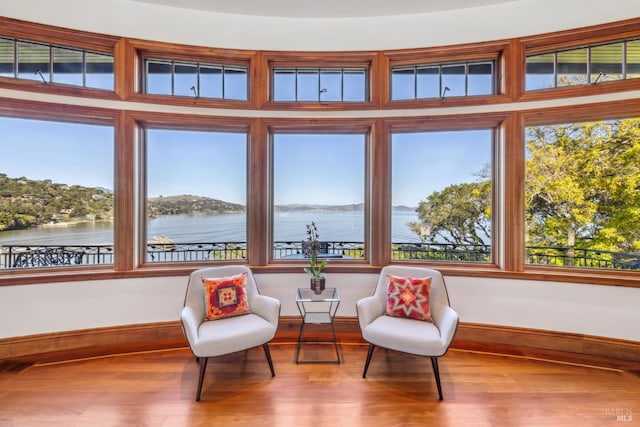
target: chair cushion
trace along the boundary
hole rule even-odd
[[[430,302],[430,293],[431,277],[422,278],[402,277],[391,275],[387,275],[388,284],[387,291],[387,299],[386,314],[390,316],[414,319],[427,321],[431,321]]]
[[[203,282],[206,313],[205,316],[207,320],[215,320],[228,317],[252,313],[249,308],[247,295],[245,286],[247,278],[246,272],[233,276],[218,278],[211,278],[201,277]]]
[[[437,326],[430,322],[420,321],[412,319],[387,316],[383,315],[378,317],[362,330],[363,337],[366,341],[375,345],[386,348],[422,356],[440,356],[446,352],[447,346]]]

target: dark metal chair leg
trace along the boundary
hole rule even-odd
[[[370,362],[376,345],[370,344],[364,369],[363,373],[362,378],[366,378],[366,373],[367,373]]]
[[[438,364],[437,357],[431,357],[431,361],[433,369],[439,396],[439,400],[443,400],[439,370]]]
[[[201,359],[200,364],[200,372],[198,386],[196,398],[196,401],[200,401],[201,392],[205,373],[208,361],[207,357]]]
[[[268,363],[271,371],[272,377],[275,377],[275,373],[269,348],[268,343],[264,343],[266,344],[263,344],[263,347]]]

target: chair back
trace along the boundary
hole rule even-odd
[[[427,277],[431,278],[430,295],[430,308],[433,319],[437,323],[441,313],[444,308],[450,305],[448,294],[443,276],[439,271],[422,267],[418,267],[394,265],[390,265],[383,268],[380,273],[376,290],[374,295],[381,300],[382,307],[386,307],[388,282],[387,275],[392,275],[402,277],[423,278]]]
[[[251,270],[247,266],[241,265],[231,265],[227,266],[210,267],[196,270],[190,274],[186,292],[184,306],[190,306],[198,315],[205,316],[204,287],[202,282],[202,278],[220,278],[232,276],[243,273],[247,273],[246,288],[248,304],[250,308],[254,298],[258,293],[257,286]]]

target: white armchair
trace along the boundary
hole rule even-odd
[[[195,271],[191,273],[187,287],[184,306],[181,313],[181,320],[184,332],[192,352],[200,362],[200,371],[196,400],[199,402],[208,358],[233,353],[262,345],[273,377],[275,374],[268,344],[275,336],[278,325],[280,310],[280,303],[277,299],[259,294],[256,283],[250,269],[245,266],[239,265],[206,268]],[[245,286],[250,313],[237,316],[207,321],[202,278],[217,278],[234,276],[243,273],[247,273]]]
[[[377,286],[374,295],[359,300],[356,305],[358,318],[363,337],[370,344],[363,374],[365,379],[375,347],[378,346],[415,355],[430,357],[440,400],[443,400],[438,364],[438,358],[446,353],[457,329],[458,321],[458,315],[450,306],[446,288],[441,272],[425,268],[400,266],[387,266],[381,270]],[[432,321],[417,320],[386,315],[388,279],[388,275],[404,277],[422,278],[431,277],[430,306]]]

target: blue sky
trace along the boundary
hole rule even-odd
[[[30,179],[50,179],[55,182],[113,189],[113,130],[108,126],[85,125],[7,118],[0,118],[0,127],[4,136],[1,141],[0,171],[11,177],[25,176]],[[246,138],[244,134],[207,132],[149,130],[147,193],[149,197],[189,194],[209,197],[246,205]],[[350,204],[364,202],[365,137],[361,135],[319,135],[279,134],[274,137],[274,204]],[[478,180],[476,175],[491,159],[491,130],[480,131],[413,133],[394,134],[392,146],[392,205],[415,206],[431,192],[441,190],[451,184]]]

